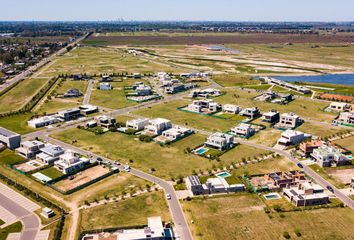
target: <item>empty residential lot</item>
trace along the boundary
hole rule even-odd
[[[263,210],[264,205],[257,195],[243,194],[223,196],[212,198],[201,198],[183,202],[182,205],[189,221],[194,221],[190,225],[195,239],[211,240],[218,239],[263,239],[261,240],[283,239],[283,232],[288,231],[292,239],[298,239],[293,231],[297,229],[303,234],[299,239],[315,239],[319,240],[326,239],[351,239],[354,234],[354,230],[351,226],[354,220],[354,214],[351,210],[341,208],[304,211],[282,213],[282,217],[277,213],[273,213],[271,219]]]
[[[90,168],[73,175],[73,179],[68,178],[58,182],[53,186],[57,187],[60,190],[64,191],[64,192],[75,188],[93,180],[97,178],[102,176],[110,171],[108,168],[105,168],[101,166],[95,166]]]

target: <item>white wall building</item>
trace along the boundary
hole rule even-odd
[[[205,143],[206,146],[210,147],[215,148],[221,151],[226,150],[232,147],[234,143],[234,137],[232,136],[233,135],[216,132],[217,133],[214,133],[209,136],[208,137]]]
[[[99,90],[112,90],[112,85],[109,83],[107,82],[103,82],[99,84]]]
[[[59,160],[59,156],[63,154],[64,154],[65,150],[62,148],[61,147],[50,144],[45,144],[47,145],[43,148],[41,148],[41,152],[40,153],[36,155],[36,160],[37,160],[45,164],[52,164],[56,161]]]
[[[182,138],[192,133],[192,130],[191,130],[187,128],[176,125],[173,126],[173,127],[169,129],[162,132],[162,137],[166,138],[169,141],[174,141]]]
[[[239,113],[241,111],[241,107],[237,106],[238,105],[228,104],[224,104],[222,107],[222,111],[226,113],[235,114]]]
[[[59,121],[55,115],[51,115],[53,116],[43,116],[38,118],[34,118],[32,119],[27,122],[28,126],[32,127],[33,128],[38,128],[54,124],[58,122],[60,122]]]
[[[278,140],[278,145],[284,146],[288,146],[298,144],[298,143],[311,136],[302,132],[293,130],[287,130],[282,133],[280,138]]]
[[[316,163],[322,167],[328,167],[333,165],[338,166],[349,164],[349,159],[337,149],[333,147],[323,145],[313,150],[312,157],[315,159]]]
[[[145,126],[144,131],[145,134],[154,135],[161,135],[163,131],[164,131],[173,127],[172,126],[171,121],[163,118],[155,118],[157,119],[153,119],[149,120],[149,124]]]
[[[280,119],[278,124],[277,125],[278,127],[283,128],[289,129],[293,129],[302,124],[302,120],[299,116],[295,114],[290,112],[291,113],[284,113],[280,115]]]
[[[254,107],[250,108],[245,108],[241,110],[243,111],[240,111],[240,115],[243,116],[247,117],[251,119],[253,119],[257,117],[257,116],[261,114],[260,113],[259,109],[256,107]]]
[[[54,162],[54,166],[60,171],[64,174],[69,174],[78,171],[84,167],[85,165],[89,163],[89,159],[85,158],[86,157],[81,157],[76,153],[68,149],[65,153],[59,156],[59,160]]]
[[[331,102],[330,106],[329,104],[329,108],[330,110],[339,111],[351,111],[352,109],[352,105],[347,103],[339,102]]]
[[[145,118],[140,118],[138,119],[134,119],[126,121],[126,127],[129,128],[133,129],[137,131],[143,130],[145,126],[147,126],[149,124],[149,120]]]
[[[312,206],[317,205],[326,204],[329,202],[329,198],[327,194],[324,193],[324,190],[320,185],[311,183],[312,182],[305,181],[301,182],[296,186],[294,186],[283,188],[283,195],[291,202],[295,205],[298,206]]]
[[[8,148],[13,149],[20,147],[21,137],[22,136],[16,133],[1,127],[0,128],[0,143],[1,143],[5,144]]]
[[[20,147],[16,149],[16,152],[26,158],[30,159],[35,157],[35,155],[41,151],[41,149],[45,147],[45,145],[44,143],[39,141],[34,140],[32,141],[27,141],[21,142],[21,143]]]
[[[242,123],[237,126],[231,129],[231,134],[236,136],[245,137],[247,138],[255,134],[255,128],[252,127],[252,125],[244,123]]]

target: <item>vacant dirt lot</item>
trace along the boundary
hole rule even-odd
[[[76,174],[75,174],[73,179],[72,180],[68,179],[62,180],[55,184],[56,185],[54,186],[63,191],[67,191],[71,189],[75,188],[86,183],[103,175],[109,172],[109,169],[101,166],[96,166],[91,168],[90,168]]]
[[[351,179],[354,175],[354,168],[350,169],[348,169],[328,170],[328,174],[338,179],[343,183],[345,184],[349,184],[351,181]]]
[[[289,34],[246,34],[224,35],[220,34],[220,35],[190,36],[91,36],[86,42],[87,44],[110,45],[175,45],[198,44],[250,44],[273,43],[289,43],[287,42],[296,43],[350,43],[354,41],[354,36],[332,35],[311,35]]]

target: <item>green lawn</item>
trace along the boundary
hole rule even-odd
[[[271,240],[276,239],[283,239],[283,232],[288,231],[292,239],[310,239],[314,240],[331,239],[351,239],[354,234],[354,228],[351,227],[354,220],[354,213],[348,209],[338,208],[290,212],[280,214],[274,213],[270,217],[263,210],[264,205],[257,195],[244,193],[210,198],[198,198],[191,201],[183,201],[182,206],[186,214],[188,222],[194,221],[190,225],[193,235],[196,240],[201,239],[205,240],[224,239],[236,240],[241,239]],[[301,231],[301,237],[296,237],[295,230]]]
[[[138,104],[137,103],[130,101],[127,100],[125,94],[124,90],[124,86],[128,86],[132,85],[135,81],[127,80],[122,81],[124,82],[112,82],[111,84],[113,88],[113,90],[98,90],[97,87],[99,83],[95,84],[94,88],[91,95],[90,102],[92,104],[104,107],[113,109],[117,109],[126,107],[134,105]]]
[[[24,161],[25,159],[12,151],[8,149],[6,149],[1,152],[0,153],[0,164],[16,164],[16,163]]]
[[[14,111],[20,108],[30,100],[36,93],[38,91],[42,88],[49,79],[50,78],[29,78],[24,80],[19,83],[9,91],[0,97],[0,113],[5,112]]]
[[[29,127],[28,128],[27,122],[31,117],[34,114],[28,113],[24,113],[26,114],[18,114],[10,116],[4,117],[0,117],[0,126],[8,129],[12,131],[16,132],[20,134],[26,134],[37,130]]]
[[[218,166],[230,164],[233,162],[241,161],[242,157],[255,156],[266,151],[252,148],[244,145],[237,146],[220,157],[220,162],[214,161],[192,154],[185,153],[187,148],[192,149],[204,143],[206,136],[195,134],[185,138],[168,146],[162,147],[155,142],[147,143],[140,142],[136,137],[118,133],[108,133],[101,135],[96,135],[88,131],[77,129],[70,129],[53,135],[53,137],[65,142],[72,143],[74,140],[74,145],[116,160],[120,160],[124,162],[133,161],[130,165],[146,171],[156,170],[152,174],[168,179],[181,175],[186,176],[192,174],[193,170],[198,171],[199,169],[203,170],[212,169],[214,165]]]
[[[0,219],[0,226],[4,224],[5,222],[4,221]]]
[[[287,112],[293,112],[297,114],[301,117],[311,119],[317,121],[322,121],[331,122],[336,115],[332,113],[322,111],[328,106],[328,103],[316,101],[308,99],[297,99],[285,105],[273,104],[275,103],[260,102],[252,99],[259,94],[254,92],[248,91],[244,91],[236,89],[228,89],[225,94],[215,99],[218,103],[224,104],[229,103],[238,105],[242,107],[250,107],[257,106],[261,112],[266,112],[271,110],[276,109],[282,113]]]
[[[147,217],[160,216],[164,221],[168,222],[171,219],[165,198],[163,192],[154,192],[145,194],[129,199],[122,201],[110,203],[81,211],[81,216],[80,231],[112,227],[124,227],[140,225],[147,225]]]
[[[43,170],[39,171],[41,173],[52,179],[55,179],[62,176],[63,174],[59,171],[53,166],[48,168],[47,168]]]
[[[222,131],[222,132],[230,130],[231,127],[236,126],[237,122],[232,120],[222,119],[184,111],[179,110],[176,108],[184,106],[190,103],[190,101],[180,100],[172,101],[168,103],[164,103],[153,106],[145,109],[138,110],[133,112],[135,114],[144,116],[150,118],[155,118],[160,117],[168,119],[177,124],[188,126],[211,131]],[[218,101],[218,99],[215,100]]]
[[[3,229],[0,228],[0,240],[6,240],[8,235],[11,233],[14,233],[21,232],[22,228],[22,226],[21,222],[17,222],[13,224],[8,226]]]
[[[322,138],[331,136],[331,135],[340,133],[348,131],[346,129],[342,129],[337,127],[331,126],[324,126],[317,123],[307,122],[304,123],[295,130],[297,130],[305,132]],[[325,127],[325,132],[324,130]]]

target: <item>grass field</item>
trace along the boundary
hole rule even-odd
[[[8,129],[12,131],[16,132],[20,134],[23,134],[35,131],[36,130],[27,126],[27,122],[31,117],[34,114],[28,113],[24,114],[19,114],[6,117],[0,117],[0,126]]]
[[[0,113],[5,112],[14,111],[20,108],[32,98],[41,88],[49,79],[50,78],[29,78],[24,80],[17,84],[17,86],[16,86],[0,97]]]
[[[250,76],[245,75],[241,74],[220,74],[218,75],[214,75],[212,78],[214,81],[224,87],[239,86],[246,85],[250,85],[257,84],[260,82],[256,80],[250,80]]]
[[[91,95],[90,102],[91,104],[104,107],[113,109],[117,109],[126,107],[130,106],[138,104],[137,103],[130,101],[127,100],[125,94],[124,90],[124,86],[128,86],[132,85],[136,81],[126,80],[122,81],[124,82],[112,82],[111,84],[113,88],[112,90],[98,90],[97,87],[99,83],[95,84],[94,88]]]
[[[236,121],[228,120],[221,119],[194,113],[182,111],[177,109],[190,103],[190,101],[180,100],[172,101],[168,103],[159,104],[145,109],[138,110],[133,112],[135,114],[144,116],[150,118],[155,118],[160,117],[164,118],[169,119],[174,123],[178,124],[197,128],[212,131],[221,131],[223,132],[228,130],[232,127],[237,123]],[[218,101],[218,99],[215,100]]]
[[[129,199],[123,201],[110,203],[81,211],[81,216],[80,231],[87,230],[111,227],[124,227],[140,225],[147,225],[147,217],[160,216],[165,222],[170,221],[171,218],[169,212],[164,196],[162,192],[154,192],[145,194]]]
[[[323,89],[313,88],[314,91],[319,92],[333,92],[339,94],[349,94],[354,95],[354,87],[350,85],[344,85],[332,84],[316,83],[310,82],[312,83],[307,83],[304,85],[319,87],[330,88],[334,90],[329,90]]]
[[[311,119],[317,121],[322,121],[331,122],[336,115],[332,113],[324,112],[323,109],[328,106],[328,103],[303,99],[296,99],[288,104],[286,105],[282,105],[271,103],[255,101],[252,98],[259,94],[257,93],[248,91],[244,91],[235,89],[231,90],[228,89],[226,94],[219,97],[214,100],[222,104],[229,103],[238,105],[242,107],[250,107],[257,106],[261,112],[266,112],[271,110],[276,109],[282,113],[287,112],[293,112],[297,114],[301,117]]]
[[[212,161],[192,154],[185,153],[187,148],[192,149],[201,144],[205,141],[205,136],[197,134],[192,135],[168,146],[162,147],[154,142],[148,143],[141,142],[136,138],[119,133],[108,133],[101,135],[96,135],[87,131],[76,129],[72,129],[52,135],[56,138],[62,141],[71,143],[75,139],[75,145],[113,159],[125,162],[131,161],[130,165],[145,171],[149,171],[153,170],[154,175],[168,179],[172,177],[185,176],[192,174],[193,170],[205,170],[213,168],[214,165],[229,164],[233,161],[238,162],[244,157],[250,157],[266,152],[243,145],[237,146],[220,157],[221,162]],[[115,146],[113,149],[111,146]]]
[[[182,203],[183,208],[187,216],[188,221],[194,221],[190,225],[195,239],[211,240],[218,239],[260,239],[264,240],[283,239],[283,231],[288,231],[292,239],[311,239],[315,240],[330,239],[351,239],[354,233],[354,229],[351,226],[354,219],[354,212],[341,208],[291,212],[279,214],[272,214],[271,219],[263,210],[264,205],[257,195],[244,193],[235,195],[223,196],[211,198],[200,198],[190,201],[186,201]],[[295,230],[297,230],[301,233],[301,237],[296,237]]]
[[[14,233],[21,232],[22,228],[22,226],[21,222],[17,222],[13,224],[6,227],[2,229],[0,227],[0,240],[6,240],[8,235],[11,233]]]
[[[351,153],[354,153],[354,136],[352,136],[350,137],[338,140],[335,141],[336,144],[338,144],[343,147],[353,152]]]
[[[319,124],[319,123],[306,122],[297,128],[297,130],[312,134],[313,135],[324,138],[324,137],[328,137],[334,134],[340,133],[342,132],[346,132],[347,130],[332,126],[328,126],[324,127],[324,126]],[[324,130],[325,127],[325,132]]]
[[[86,47],[80,47],[58,58],[48,69],[44,70],[41,76],[54,76],[63,73],[71,74],[78,73],[97,74],[119,72],[138,72],[142,73],[147,72],[157,72],[161,71],[174,72],[174,71],[183,72],[184,69],[177,69],[165,64],[162,64],[148,60],[143,59],[126,53],[123,50],[114,48]]]
[[[0,153],[0,164],[8,165],[9,164],[15,164],[19,162],[24,161],[25,159],[12,151],[8,149],[6,149],[1,152]]]

